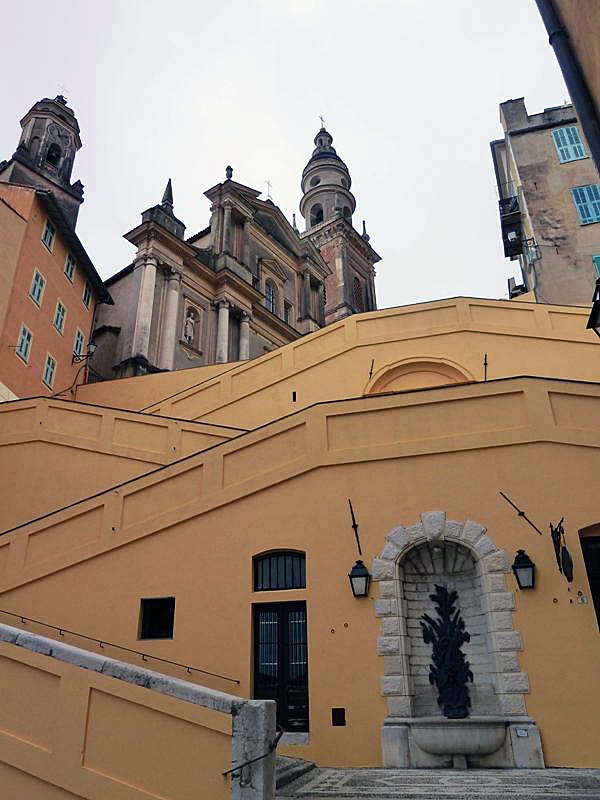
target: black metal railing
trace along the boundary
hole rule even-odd
[[[510,197],[500,199],[499,204],[500,216],[503,217],[510,214],[516,213],[520,211],[519,197],[515,195]]]
[[[223,675],[199,668],[177,662],[139,651],[102,639],[102,640],[61,627],[31,618],[12,612],[0,609],[0,615],[6,615],[20,621],[24,626],[28,623],[32,623],[58,632],[59,636],[62,637],[67,634],[89,642],[95,642],[102,650],[106,646],[128,653],[140,656],[143,662],[156,661],[185,669],[187,674],[198,673],[239,685],[241,681]]]

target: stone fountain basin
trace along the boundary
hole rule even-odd
[[[492,754],[502,747],[506,739],[507,722],[505,718],[497,717],[470,717],[463,719],[448,719],[444,717],[426,717],[410,719],[411,733],[414,741],[420,749],[428,753],[438,755],[460,755],[471,756]]]

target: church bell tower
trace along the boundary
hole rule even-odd
[[[22,132],[17,149],[10,161],[0,163],[0,182],[19,183],[52,192],[71,227],[75,228],[79,208],[83,200],[83,186],[80,180],[71,185],[71,175],[76,154],[81,147],[80,130],[74,113],[61,94],[52,99],[45,98],[35,103],[20,122]]]
[[[325,281],[326,302],[325,309],[325,323],[329,324],[353,313],[376,310],[374,278],[374,264],[381,260],[370,244],[364,221],[362,235],[354,229],[352,220],[356,205],[355,197],[350,190],[352,181],[348,168],[332,146],[333,136],[322,126],[314,138],[315,148],[302,173],[300,211],[305,220],[306,230],[301,236],[310,238],[332,270],[332,274]]]

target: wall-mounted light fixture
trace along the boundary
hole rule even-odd
[[[592,306],[590,315],[585,329],[592,329],[600,338],[600,276],[596,281],[595,291],[592,300]]]
[[[355,564],[348,575],[354,598],[355,597],[367,597],[368,595],[370,579],[370,575],[362,560],[357,560]]]
[[[518,585],[521,590],[534,588],[535,582],[535,565],[527,554],[524,549],[519,549],[516,554],[512,567]]]
[[[72,363],[79,363],[87,360],[91,358],[94,354],[97,348],[97,344],[93,341],[88,342],[88,351],[84,354],[80,354],[73,352],[72,359]]]

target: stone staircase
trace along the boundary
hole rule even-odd
[[[276,798],[303,798],[307,800],[358,800],[364,798],[381,800],[600,800],[600,769],[563,769],[517,770],[513,769],[491,770],[448,770],[348,769],[314,768],[309,768],[303,775],[277,788]]]

